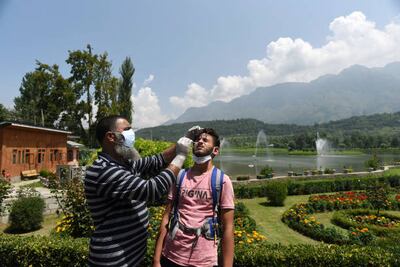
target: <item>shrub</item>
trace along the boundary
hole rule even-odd
[[[0,234],[0,252],[1,266],[7,267],[22,266],[20,267],[37,266],[56,267],[60,266],[64,267],[87,266],[88,250],[88,240],[86,239],[58,238],[41,236],[17,236]]]
[[[69,235],[73,237],[90,237],[94,228],[93,223],[86,201],[83,183],[79,178],[74,178],[61,184],[59,179],[53,180],[52,189],[51,191],[57,199],[58,203],[62,210],[64,215],[55,228],[56,233],[64,235]]]
[[[284,206],[284,202],[288,194],[287,183],[285,182],[272,182],[267,184],[265,189],[267,198],[269,200],[269,204],[273,206]]]
[[[40,196],[32,193],[28,193],[20,191],[18,199],[13,202],[10,210],[9,219],[10,224],[8,228],[7,227],[7,232],[14,233],[21,233],[33,231],[41,228],[41,224],[43,221],[43,211],[45,206],[44,201]]]
[[[273,174],[273,170],[271,166],[267,165],[265,167],[261,169],[260,174],[261,176],[265,176],[266,177]]]
[[[46,169],[42,169],[41,171],[40,169],[39,175],[42,177],[46,178],[52,173],[50,171]]]
[[[373,154],[370,159],[368,159],[365,163],[366,168],[372,168],[374,170],[378,169],[379,167],[382,163],[381,159],[379,158],[378,157],[376,153],[373,153]]]
[[[243,181],[248,180],[251,178],[248,176],[237,176],[236,179],[238,181]]]

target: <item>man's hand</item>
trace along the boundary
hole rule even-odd
[[[190,139],[186,137],[181,137],[178,141],[176,145],[176,155],[174,159],[173,159],[171,163],[179,168],[182,168],[184,162],[186,158],[186,157],[190,151],[193,141]]]
[[[192,140],[193,141],[195,141],[196,136],[197,138],[198,133],[202,128],[199,126],[197,125],[192,127],[186,132],[185,137],[186,137]]]

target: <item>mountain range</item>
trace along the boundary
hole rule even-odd
[[[168,124],[195,121],[228,120],[243,118],[253,118],[266,123],[283,124],[309,125],[349,118],[353,116],[367,115],[379,113],[391,113],[400,111],[400,62],[394,62],[380,68],[369,68],[359,65],[355,65],[345,69],[336,75],[325,75],[307,83],[294,82],[288,83],[283,83],[267,87],[261,87],[249,94],[236,98],[229,102],[213,101],[208,106],[187,109],[183,114],[176,119],[168,122]]]

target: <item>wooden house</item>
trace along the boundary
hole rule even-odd
[[[19,177],[22,173],[30,170],[34,170],[38,173],[43,169],[55,172],[57,165],[68,164],[69,160],[74,165],[77,161],[78,153],[75,145],[72,152],[68,153],[67,138],[71,132],[61,130],[10,122],[0,122],[0,170],[4,171],[11,177]]]

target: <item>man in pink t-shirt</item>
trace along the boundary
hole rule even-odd
[[[210,267],[218,265],[218,257],[217,253],[218,245],[218,239],[214,239],[206,238],[204,233],[198,235],[192,230],[201,228],[204,224],[206,219],[214,216],[211,180],[212,172],[214,168],[212,160],[219,152],[220,140],[216,132],[210,128],[205,128],[196,133],[193,149],[193,159],[195,162],[194,166],[188,170],[182,181],[179,192],[178,206],[179,220],[179,228],[176,228],[174,234],[171,234],[172,230],[167,228],[176,199],[177,191],[177,186],[171,188],[168,198],[168,203],[161,223],[160,230],[155,249],[153,267],[182,267],[186,266],[199,267]],[[224,174],[222,188],[220,194],[218,219],[222,224],[222,255],[220,264],[225,267],[233,265],[234,245],[234,196],[232,184],[230,178]]]

